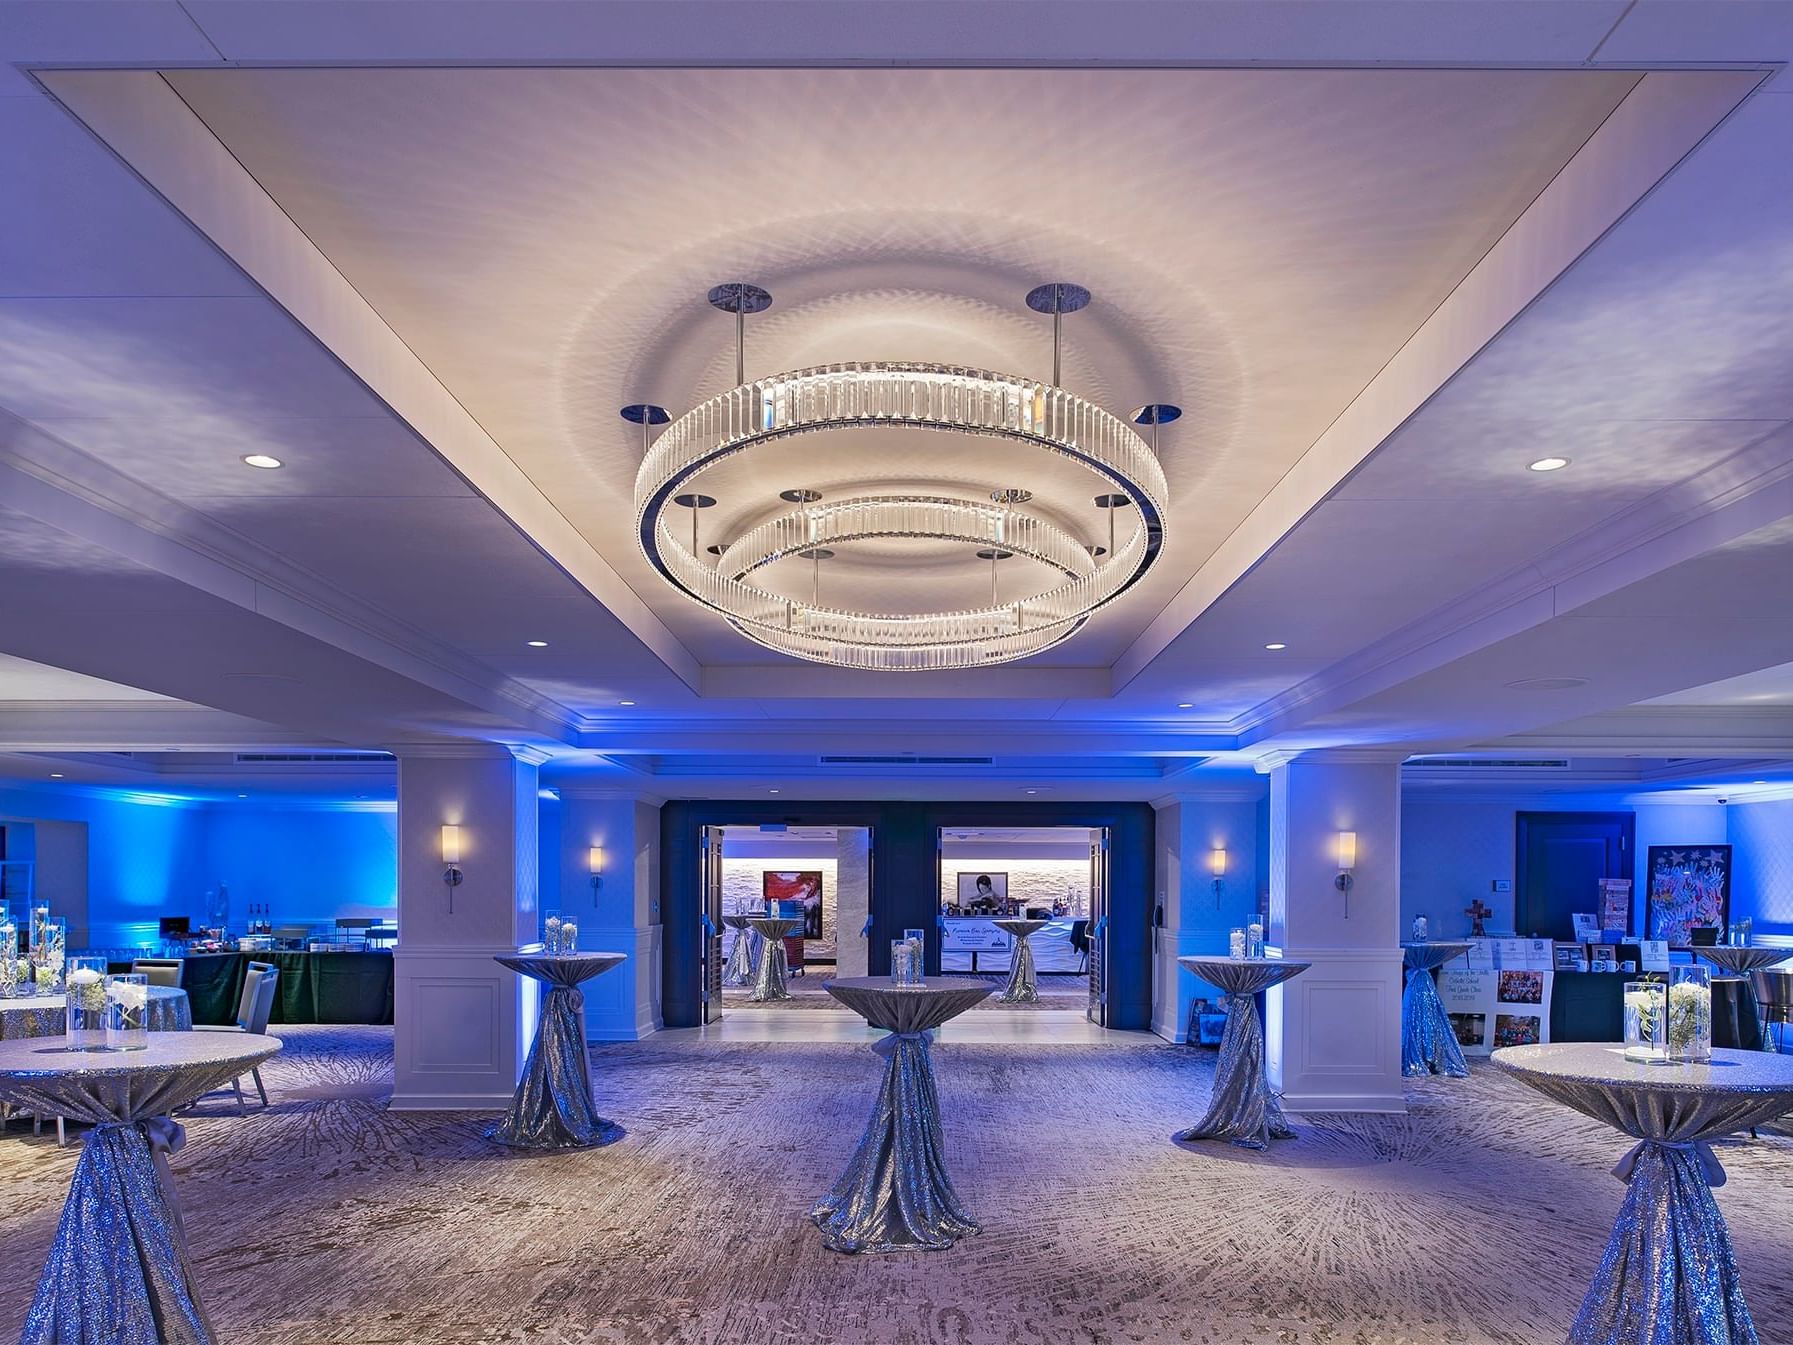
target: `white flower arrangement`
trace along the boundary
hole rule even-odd
[[[1668,1037],[1671,1048],[1680,1050],[1703,1038],[1709,1038],[1711,1029],[1711,995],[1709,986],[1693,982],[1682,982],[1671,986],[1668,992]]]

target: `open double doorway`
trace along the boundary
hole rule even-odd
[[[928,975],[978,976],[1003,989],[1015,958],[1015,936],[1000,929],[997,922],[1020,918],[1040,927],[1027,937],[1037,971],[1038,999],[1016,1005],[990,1000],[983,1011],[1047,1012],[1103,1024],[1107,1021],[1109,834],[1103,827],[943,825],[876,839],[871,825],[792,823],[705,824],[700,831],[701,979],[702,1022],[715,1023],[728,1016],[844,1011],[823,988],[828,978],[888,974],[890,942],[912,929],[923,930]],[[768,997],[764,963],[781,957],[784,995]],[[932,896],[917,888],[923,874],[932,874]]]

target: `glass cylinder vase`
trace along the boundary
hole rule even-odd
[[[1229,956],[1234,959],[1244,959],[1247,955],[1247,931],[1243,928],[1233,928],[1229,934]]]
[[[561,933],[560,954],[567,956],[574,956],[578,950],[577,944],[579,927],[575,920],[563,918],[561,925]]]
[[[104,1042],[106,1049],[113,1051],[130,1051],[148,1049],[149,984],[147,973],[124,973],[106,977],[106,1008],[104,1024]]]
[[[70,1050],[99,1050],[105,1045],[106,963],[103,958],[82,956],[69,959],[66,965],[65,1034]]]
[[[65,918],[48,916],[46,907],[33,913],[32,940],[29,955],[34,992],[40,995],[53,995],[62,992],[66,960],[67,928]]]
[[[562,950],[562,937],[563,922],[558,914],[550,914],[545,919],[543,941],[545,953],[550,956],[559,956]]]
[[[9,921],[0,920],[0,999],[10,998],[17,994],[19,980],[17,927]]]
[[[1673,968],[1673,979],[1668,989],[1668,1043],[1671,1060],[1681,1063],[1707,1063],[1712,1057],[1712,1002],[1710,970],[1702,965]]]
[[[921,961],[914,944],[906,938],[891,941],[891,981],[895,986],[916,986],[924,983]]]
[[[1627,1060],[1651,1064],[1667,1064],[1667,987],[1659,981],[1625,982],[1623,989],[1624,1023],[1624,1056]]]

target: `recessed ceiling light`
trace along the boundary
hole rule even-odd
[[[1039,791],[1033,788],[1029,788],[1022,791],[1027,795],[1036,795]]]
[[[1280,642],[1272,642],[1265,644],[1264,648],[1269,651],[1279,651],[1287,648],[1286,643]]]
[[[1529,464],[1529,470],[1535,472],[1549,472],[1561,469],[1570,465],[1570,459],[1563,457],[1551,456],[1538,459]]]
[[[64,778],[63,773],[57,772],[51,772],[49,778],[56,779]]]
[[[768,792],[772,794],[777,794],[781,792],[778,788],[771,788]]]
[[[1751,783],[1758,786],[1766,785],[1770,782],[1766,780],[1756,780]]]
[[[1529,691],[1556,691],[1573,689],[1588,685],[1588,679],[1574,676],[1542,676],[1513,681],[1505,684],[1506,688]]]
[[[636,701],[627,699],[618,701],[618,705],[626,707],[632,707],[636,705]]]
[[[247,799],[248,795],[245,793],[240,793],[236,796],[240,799]]]
[[[1188,709],[1193,708],[1193,703],[1185,702],[1183,703],[1178,703],[1177,709]]]
[[[544,640],[530,640],[526,642],[528,647],[537,648],[543,648],[548,647],[548,642]]]
[[[257,453],[244,456],[242,460],[246,465],[256,468],[269,470],[281,468],[283,464],[281,460],[270,455]]]

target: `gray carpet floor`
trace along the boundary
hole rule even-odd
[[[1470,1080],[1414,1082],[1406,1117],[1297,1117],[1300,1136],[1263,1154],[1168,1139],[1203,1110],[1214,1053],[1164,1045],[1013,1047],[944,1044],[935,1050],[952,1171],[986,1231],[947,1252],[852,1258],[826,1252],[804,1214],[848,1157],[883,1063],[861,1046],[655,1041],[593,1048],[597,1095],[628,1135],[606,1149],[540,1157],[499,1152],[478,1137],[489,1116],[388,1112],[391,1028],[282,1028],[289,1049],[264,1070],[275,1105],[239,1120],[228,1104],[208,1105],[173,1164],[202,1288],[223,1345],[413,1345],[866,1342],[870,1345],[1343,1344],[1560,1342],[1596,1263],[1624,1189],[1608,1173],[1625,1143],[1478,1063]],[[1769,1138],[1721,1145],[1731,1181],[1720,1191],[1763,1342],[1793,1343],[1793,1139]],[[15,1339],[77,1155],[14,1125],[1,1141],[0,1338]]]
[[[1011,1012],[1038,1010],[1081,1010],[1087,1007],[1089,997],[1088,976],[1057,973],[1041,975],[1037,982],[1039,997],[1036,1001],[1013,1004],[1001,1002],[997,997],[1006,986],[1007,973],[974,973],[954,971],[942,974],[949,977],[981,980],[993,986],[996,993],[977,1004],[976,1009]],[[813,967],[803,975],[787,978],[790,999],[758,1004],[751,1001],[751,987],[724,987],[723,1001],[726,1008],[806,1010],[822,1009],[851,1013],[826,991],[825,983],[835,975],[834,967]]]

